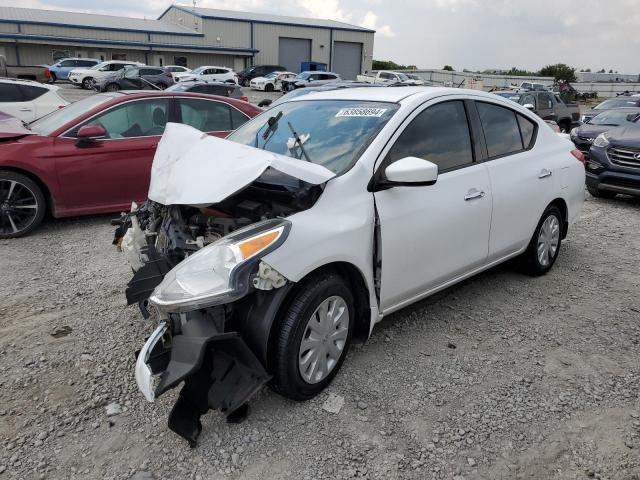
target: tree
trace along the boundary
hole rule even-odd
[[[610,69],[608,73],[612,74],[613,73],[614,73],[612,69]]]
[[[442,70],[447,71],[454,71],[454,68],[453,67],[449,65],[445,65],[442,69]]]
[[[575,69],[565,64],[556,64],[554,65],[549,65],[541,69],[538,73],[541,76],[553,77],[556,81],[563,80],[569,82],[575,82],[576,80]]]
[[[536,74],[535,72],[531,72],[524,69],[520,69],[516,67],[513,67],[508,71],[506,73],[507,76],[535,76]]]
[[[401,65],[394,62],[390,60],[383,61],[374,59],[372,65],[372,70],[417,70],[417,67],[414,65]]]

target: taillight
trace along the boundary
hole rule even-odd
[[[44,74],[46,79],[47,78],[51,78],[51,73],[49,69],[47,68],[46,67]]]
[[[248,96],[244,95],[243,95],[239,98],[243,101],[247,102],[249,101]]]
[[[585,158],[583,152],[582,152],[579,150],[575,149],[571,151],[571,154],[579,161],[584,164],[585,162]]]
[[[66,105],[59,105],[58,108],[59,109],[65,108]]]

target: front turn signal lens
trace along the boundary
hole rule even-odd
[[[275,242],[280,236],[283,230],[282,228],[278,228],[278,229],[266,232],[238,243],[237,246],[242,254],[243,260],[245,260],[257,254]]]

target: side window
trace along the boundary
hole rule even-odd
[[[524,148],[529,149],[533,147],[536,128],[536,125],[530,120],[521,115],[516,114],[518,121],[523,142]]]
[[[125,69],[124,78],[131,79],[137,79],[140,74],[142,74],[142,71],[137,69],[131,68],[130,68],[126,70]]]
[[[234,130],[236,129],[248,121],[249,119],[247,116],[238,110],[232,107],[230,108],[231,112],[232,126]]]
[[[387,80],[388,79],[392,79],[392,75],[386,72],[381,72],[380,74],[380,78]]]
[[[523,105],[531,104],[535,107],[533,108],[537,108],[537,104],[536,100],[535,95],[529,94],[523,96],[521,102],[519,102]]]
[[[553,103],[552,96],[549,94],[543,93],[545,94],[539,94],[538,97],[540,105],[540,108],[551,109],[553,108]]]
[[[17,85],[9,83],[0,83],[0,103],[9,102],[21,102],[26,101],[23,97],[21,92]]]
[[[415,117],[402,133],[387,155],[386,163],[390,163],[409,156],[421,158],[437,164],[440,173],[474,163],[471,139],[465,107],[462,101],[447,101],[428,108]]]
[[[97,64],[96,63],[95,61],[80,60],[77,61],[78,66],[83,67],[91,67]]]
[[[515,112],[506,108],[492,104],[477,102],[478,111],[486,140],[489,157],[494,157],[511,154],[520,151],[524,149],[519,127]]]
[[[142,69],[140,69],[140,75],[159,75],[163,73],[164,72],[160,69],[146,68]]]
[[[75,128],[70,136],[74,136],[78,129],[84,125],[100,125],[106,130],[107,134],[106,138],[113,139],[162,135],[168,119],[169,105],[169,99],[152,99],[127,102],[93,118]]]
[[[200,99],[187,99],[183,98],[179,100],[181,118],[183,124],[189,125],[203,132],[226,131],[233,130],[231,116],[230,107],[225,103]]]
[[[49,91],[45,88],[41,87],[24,85],[20,85],[19,87],[22,92],[25,101],[30,101],[35,99],[43,95]]]
[[[65,60],[61,62],[60,63],[60,67],[74,67],[75,65],[75,61],[73,60]]]

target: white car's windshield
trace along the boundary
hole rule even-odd
[[[406,77],[408,76],[402,73],[396,73],[396,74],[401,81],[405,81],[409,80],[409,77]]]
[[[198,74],[204,71],[206,67],[199,67],[195,69],[191,72],[194,73]]]
[[[29,124],[29,129],[42,135],[49,135],[62,126],[97,106],[112,99],[112,95],[94,95],[75,102],[61,109],[55,111]]]
[[[366,101],[324,100],[302,100],[282,104],[255,118],[242,126],[227,138],[232,141],[322,165],[338,175],[350,167],[379,131],[388,121],[398,108],[398,104]]]

